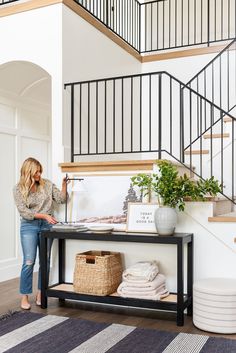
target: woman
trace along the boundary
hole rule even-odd
[[[61,191],[50,181],[41,177],[43,170],[42,166],[39,161],[33,158],[28,158],[23,163],[21,170],[20,179],[18,183],[14,188],[13,192],[16,205],[21,217],[20,235],[23,254],[23,262],[20,280],[20,293],[22,294],[21,305],[21,309],[30,309],[31,307],[29,300],[28,295],[32,293],[32,288],[33,272],[37,250],[40,240],[40,233],[41,231],[50,229],[58,221],[54,218],[53,211],[53,200],[58,204],[65,203],[66,199],[66,178],[63,179]],[[38,291],[36,295],[36,304],[41,306],[41,290],[40,292],[41,278],[40,270],[39,268],[38,285]]]

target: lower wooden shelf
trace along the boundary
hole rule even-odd
[[[86,294],[82,294],[74,292],[72,283],[63,283],[59,284],[57,283],[47,288],[46,293],[46,297],[55,297],[61,299],[66,299],[87,302],[105,304],[124,306],[130,307],[141,308],[155,309],[160,310],[177,311],[178,306],[177,297],[177,293],[172,293],[167,297],[160,300],[154,300],[134,298],[125,298],[120,296],[116,293],[106,296],[102,296]],[[187,308],[192,299],[185,295],[183,297],[183,309]]]
[[[62,291],[68,292],[72,292],[78,294],[79,294],[74,291],[73,284],[69,283],[65,283],[56,285],[50,287],[50,289]],[[162,302],[170,302],[177,303],[177,294],[169,294],[168,296],[160,300]],[[120,297],[118,293],[116,292],[108,296],[111,296]]]

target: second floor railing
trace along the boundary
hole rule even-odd
[[[141,17],[141,41],[140,52],[147,52],[201,45],[209,45],[214,42],[218,42],[236,38],[236,7],[235,0],[164,0],[162,1],[150,1],[142,4],[140,13]]]
[[[143,2],[142,0],[74,0],[80,6],[81,6],[98,20],[119,36],[138,52],[143,53],[201,45],[210,45],[211,43],[223,41],[236,38],[236,5],[235,0],[156,0]],[[18,0],[0,0],[0,5],[2,5]]]
[[[209,45],[214,42],[218,42],[236,38],[236,7],[235,0],[156,0],[143,3],[137,0],[108,0],[104,1],[98,0],[75,0],[83,7],[106,25],[110,29],[121,37],[140,53],[144,53],[163,50],[200,45]]]

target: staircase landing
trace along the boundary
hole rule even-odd
[[[60,163],[59,166],[62,172],[72,173],[76,173],[80,172],[84,173],[88,172],[90,173],[105,172],[109,171],[114,172],[126,172],[133,171],[136,173],[148,171],[152,172],[155,165],[156,165],[157,159],[152,159],[148,160],[139,160],[107,161],[103,161],[81,162],[76,162]],[[177,167],[180,176],[181,175],[186,174],[192,178],[193,174],[190,170],[180,163],[173,161],[170,162]]]

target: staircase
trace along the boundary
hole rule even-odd
[[[139,157],[147,153],[159,158],[169,158],[183,164],[198,177],[208,178],[214,175],[222,184],[222,194],[229,200],[234,203],[234,187],[236,180],[234,169],[235,143],[234,132],[234,122],[236,118],[236,98],[235,69],[236,57],[235,46],[236,42],[234,38],[220,53],[186,84],[178,80],[166,72],[159,72],[147,74],[127,76],[65,84],[71,97],[72,136],[71,155],[71,161],[76,163],[76,159],[90,156],[115,155],[122,155],[130,153]],[[167,49],[164,33],[162,44],[157,38],[157,46],[146,37],[144,42],[141,38],[141,32],[134,31],[142,10],[147,11],[148,6],[151,14],[155,7],[155,12],[172,14],[170,1],[141,5],[135,0],[126,8],[123,2],[117,7],[116,2],[108,1],[103,9],[94,2],[87,3],[81,0],[77,3],[91,13],[115,32],[140,53],[163,49]],[[136,16],[130,28],[130,37],[128,27],[122,27],[118,19],[121,13],[128,17]],[[226,28],[221,23],[221,38],[232,38],[231,23],[231,17],[228,17]],[[169,35],[169,48],[184,47],[184,26],[183,28],[181,43],[173,43]],[[152,28],[147,24],[146,33],[152,33]],[[225,11],[222,3],[219,10],[222,15]],[[198,41],[189,42],[185,45],[196,45]],[[211,21],[210,6],[207,10],[208,17]],[[215,30],[215,36],[212,41],[216,41],[218,34]],[[150,16],[140,16],[147,21]],[[227,10],[233,5],[228,1]],[[215,29],[219,27],[215,18]],[[179,25],[176,19],[176,30]],[[162,21],[165,29],[164,16]],[[195,10],[190,5],[189,10]],[[157,24],[153,21],[153,28]],[[228,30],[228,37],[224,35]],[[199,35],[195,34],[196,40]]]
[[[200,176],[204,178],[213,175],[220,180],[224,187],[224,194],[235,204],[235,162],[235,140],[236,100],[236,40],[233,40],[211,61],[196,75],[186,85],[192,88],[198,93],[214,103],[219,109],[219,114],[215,114],[215,109],[211,113],[211,119],[207,121],[204,114],[205,107],[200,107],[198,102],[197,107],[201,112],[197,118],[199,129],[196,137],[186,145],[185,150],[186,161],[191,160]],[[209,217],[209,221],[214,222],[232,222],[236,221],[236,214],[233,212],[226,212],[220,216],[214,217]]]

